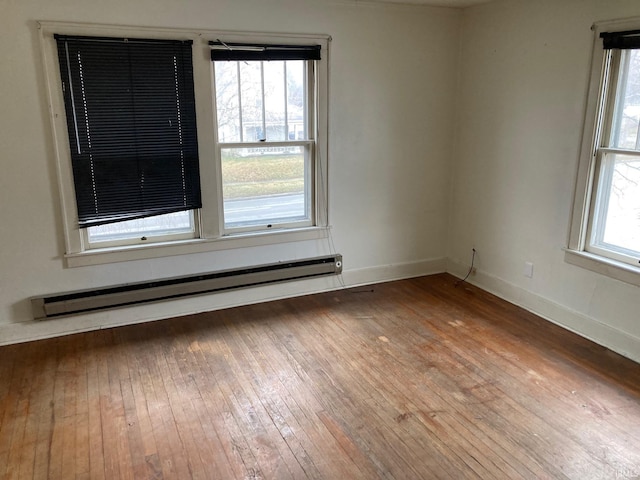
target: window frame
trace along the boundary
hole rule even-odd
[[[565,256],[567,262],[640,287],[640,266],[630,263],[630,259],[637,261],[637,258],[625,254],[621,248],[605,248],[591,242],[597,235],[595,229],[602,228],[598,225],[597,218],[602,216],[602,193],[599,189],[600,176],[603,170],[601,166],[606,154],[615,152],[640,156],[639,152],[601,146],[602,140],[610,135],[613,118],[614,104],[617,98],[615,84],[618,74],[618,60],[610,50],[604,50],[600,36],[601,32],[624,32],[640,28],[640,17],[617,21],[599,22],[593,25],[593,49],[583,131],[569,235]]]
[[[74,267],[238,248],[328,238],[328,187],[327,183],[328,121],[328,66],[330,37],[326,35],[241,32],[218,30],[194,30],[87,24],[47,21],[39,21],[40,41],[48,97],[50,117],[55,155],[57,179],[65,244],[64,260],[67,267]],[[53,36],[54,34],[192,40],[194,83],[202,198],[202,209],[194,211],[194,220],[199,237],[167,241],[163,239],[154,243],[136,242],[124,245],[115,244],[89,248],[84,230],[78,227],[71,160],[56,45]],[[250,232],[225,232],[222,219],[221,163],[217,148],[217,136],[213,69],[208,42],[220,38],[230,42],[281,43],[308,45],[320,44],[323,52],[322,60],[316,61],[317,71],[316,89],[318,98],[316,115],[317,121],[317,158],[314,187],[315,205],[315,224],[306,227]]]
[[[141,231],[135,235],[131,235],[123,238],[119,238],[103,240],[91,240],[89,229],[95,227],[91,227],[80,229],[84,244],[89,246],[90,249],[95,249],[148,244],[170,242],[195,239],[200,237],[199,228],[199,221],[200,209],[183,210],[189,214],[191,227],[190,229],[176,232],[170,232],[152,233]],[[150,219],[155,217],[146,217]]]

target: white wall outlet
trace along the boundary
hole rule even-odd
[[[531,262],[525,262],[524,269],[523,273],[525,277],[532,278],[533,276],[533,263]]]

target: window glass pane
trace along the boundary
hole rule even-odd
[[[640,150],[640,50],[626,50],[621,52],[620,72],[618,79],[617,99],[614,113],[611,146],[619,148]]]
[[[608,198],[604,199],[606,203],[606,210],[604,214],[603,242],[609,245],[625,249],[640,255],[640,158],[622,155],[609,154],[606,159],[604,179],[611,182]]]
[[[215,62],[215,75],[218,128],[219,141],[223,143],[242,142],[303,140],[308,139],[306,101],[306,62],[302,60],[294,61],[221,61]]]
[[[264,73],[264,97],[265,107],[266,141],[283,141],[287,139],[286,129],[287,119],[286,112],[285,91],[285,61],[269,61],[263,63]]]
[[[238,62],[215,62],[215,76],[216,102],[218,125],[218,137],[220,142],[241,142],[241,128],[238,75]]]
[[[265,225],[277,223],[302,221],[310,219],[308,195],[309,188],[306,181],[306,152],[303,146],[281,147],[264,147],[255,148],[222,148],[222,171],[225,227],[238,227],[248,225]]]
[[[265,137],[263,118],[263,102],[262,73],[261,62],[252,61],[248,62],[238,62],[240,68],[241,100],[242,122],[243,125],[244,141],[251,142],[262,141]]]
[[[288,140],[295,140],[308,139],[305,119],[306,115],[305,108],[306,104],[305,85],[305,61],[286,61],[287,103],[288,129]]]
[[[193,211],[183,211],[174,213],[120,222],[92,227],[87,228],[90,243],[98,242],[113,241],[143,237],[171,235],[194,232]]]

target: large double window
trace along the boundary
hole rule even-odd
[[[79,265],[317,238],[326,235],[326,92],[326,58],[328,38],[319,36],[280,36],[223,32],[140,31],[123,27],[63,25],[54,23],[42,25],[45,66],[48,76],[62,200],[68,265]]]
[[[633,273],[640,273],[640,30],[619,30],[621,26],[609,31],[612,25],[603,25],[597,29],[596,45],[594,49],[594,66],[583,148],[570,243],[570,254],[583,254],[583,260],[599,260],[608,266],[604,269],[596,265],[596,269],[635,283],[640,280],[633,280]],[[617,266],[621,275],[611,268]]]

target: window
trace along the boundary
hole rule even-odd
[[[299,35],[247,34],[229,32],[162,30],[125,27],[40,22],[40,28],[49,90],[66,245],[65,259],[68,267],[322,238],[327,237],[327,57],[328,37]]]
[[[224,231],[229,232],[312,225],[314,221],[313,202],[315,139],[314,61],[320,59],[320,48],[316,46],[302,47],[265,45],[229,44],[218,41],[212,43],[211,57],[214,64],[218,151],[221,160]]]
[[[588,118],[586,124],[581,166],[569,250],[604,261],[613,266],[617,265],[628,272],[640,272],[640,30],[608,30],[605,25],[598,29],[594,58],[596,66],[592,83],[599,84],[598,89],[592,88]]]
[[[79,228],[83,228],[88,246],[144,241],[156,237],[166,240],[176,235],[180,238],[192,238],[195,234],[193,211],[201,207],[199,170],[191,53],[191,41],[132,39],[53,35],[56,39],[65,107]]]
[[[607,49],[607,69],[608,73],[606,99],[603,105],[603,128],[596,146],[597,170],[594,207],[587,250],[637,265],[640,258],[640,50],[622,49]]]

